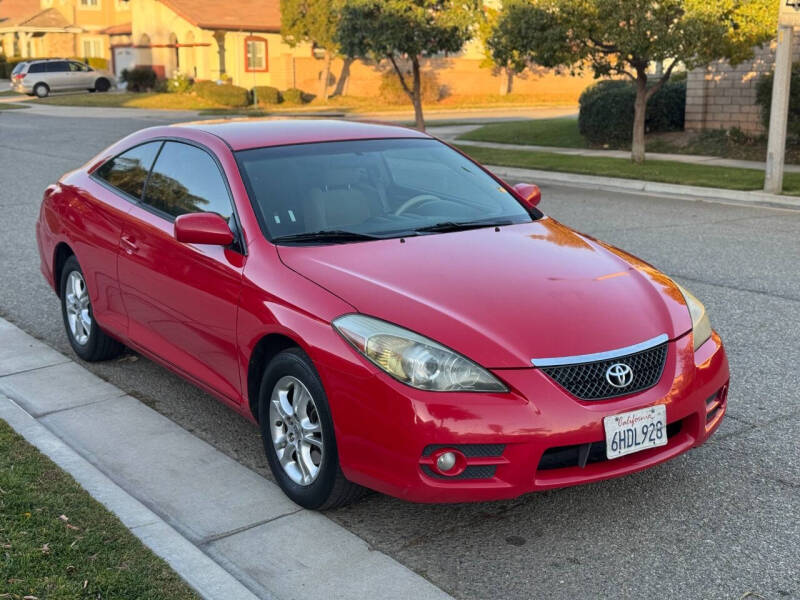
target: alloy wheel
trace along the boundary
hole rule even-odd
[[[85,282],[80,272],[73,271],[69,274],[66,286],[65,304],[68,324],[72,337],[76,343],[82,346],[87,344],[91,333],[92,319],[90,313],[90,304],[88,292]]]
[[[279,379],[273,388],[270,400],[269,414],[271,439],[279,462],[285,472],[294,483],[303,486],[307,486],[313,483],[319,474],[324,452],[324,443],[321,425],[315,401],[306,386],[298,379],[292,376],[284,376]]]

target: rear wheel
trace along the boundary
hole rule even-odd
[[[33,91],[36,96],[40,98],[44,98],[48,96],[50,92],[50,89],[48,85],[44,83],[38,83],[34,86]]]
[[[122,344],[109,336],[102,330],[94,319],[88,289],[81,268],[74,255],[68,258],[63,267],[60,285],[61,295],[62,313],[65,327],[70,344],[78,356],[87,361],[97,361],[106,360],[118,356],[124,348]]]
[[[326,396],[320,379],[310,359],[298,348],[282,351],[269,364],[262,379],[259,396],[259,419],[265,451],[272,472],[278,484],[290,499],[304,508],[325,510],[345,505],[361,497],[367,490],[345,479],[340,467],[332,419]]]

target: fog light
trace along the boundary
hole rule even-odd
[[[456,455],[452,452],[444,452],[437,457],[436,461],[436,465],[439,471],[444,472],[450,471],[456,464]]]

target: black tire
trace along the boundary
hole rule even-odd
[[[48,96],[50,92],[50,89],[48,85],[40,82],[35,85],[33,89],[34,95],[39,98],[44,98]]]
[[[110,83],[108,79],[104,78],[100,78],[96,80],[94,90],[101,93],[106,92],[110,89]]]
[[[67,286],[70,279],[70,274],[74,272],[78,273],[83,281],[83,273],[75,256],[73,255],[66,260],[62,270],[60,285],[60,290],[62,313],[65,328],[69,342],[76,354],[84,360],[92,362],[111,359],[120,355],[124,349],[124,345],[108,335],[100,328],[93,316],[91,304],[87,300],[88,313],[90,324],[87,339],[81,343],[74,335],[70,326],[67,305],[68,301],[68,293]]]
[[[307,509],[325,510],[341,507],[354,501],[366,494],[368,490],[347,480],[340,469],[332,418],[322,383],[312,363],[305,353],[298,348],[290,348],[275,356],[265,370],[259,390],[259,420],[265,451],[270,468],[279,486],[292,501]],[[321,428],[324,448],[318,474],[311,484],[301,485],[292,480],[281,465],[271,436],[269,407],[273,390],[278,382],[284,376],[291,376],[299,380],[311,394]]]
[[[96,92],[95,88],[89,88],[86,90],[90,93],[94,93]]]

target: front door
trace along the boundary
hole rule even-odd
[[[216,212],[230,220],[233,214],[232,201],[223,175],[216,162],[206,150],[187,143],[166,141],[160,151],[147,183],[142,203],[133,207],[122,233],[118,272],[123,301],[128,315],[128,337],[134,344],[158,357],[194,379],[234,402],[238,402],[241,394],[235,330],[241,279],[245,256],[235,248],[179,243],[174,237],[174,218],[188,212]]]

